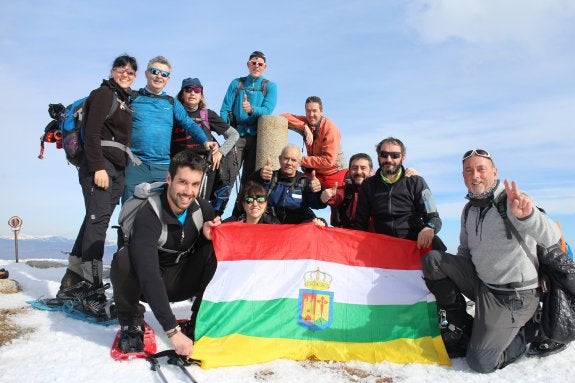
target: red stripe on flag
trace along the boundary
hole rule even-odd
[[[215,251],[218,261],[261,260],[288,260],[311,259],[349,265],[390,269],[411,270],[421,269],[420,258],[428,250],[422,251],[417,249],[416,242],[367,232],[335,228],[319,228],[312,223],[296,225],[274,225],[260,224],[254,225],[234,222],[220,225],[213,230],[213,241]]]

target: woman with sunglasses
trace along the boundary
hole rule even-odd
[[[252,224],[280,224],[279,220],[267,211],[267,193],[264,187],[260,184],[253,181],[247,181],[242,188],[238,196],[238,197],[241,202],[241,210],[239,216],[231,216],[222,222],[232,222],[237,221]]]
[[[208,177],[206,187],[203,193],[206,199],[210,199],[217,215],[221,215],[223,212],[227,203],[228,193],[222,193],[221,189],[223,185],[221,184],[219,174],[220,163],[222,159],[234,146],[239,138],[239,133],[232,127],[222,120],[218,114],[212,110],[208,109],[203,91],[203,86],[198,78],[187,78],[182,81],[182,85],[181,89],[177,95],[177,99],[183,104],[188,113],[202,128],[210,141],[216,141],[213,137],[212,132],[223,135],[225,139],[224,143],[212,157],[213,167],[206,173]],[[172,157],[177,153],[185,149],[191,149],[205,154],[205,149],[189,135],[187,135],[185,129],[176,125],[172,133],[171,152]],[[225,196],[225,200],[221,199]]]
[[[229,222],[238,221],[250,224],[280,224],[281,222],[272,214],[267,211],[267,193],[263,185],[253,181],[247,181],[237,197],[240,198],[242,211],[238,217],[232,216],[222,222]],[[326,225],[323,219],[315,218],[311,221],[318,227],[325,227]]]
[[[111,217],[124,189],[124,179],[127,156],[125,150],[114,146],[102,146],[102,140],[112,140],[124,145],[129,146],[132,126],[132,111],[129,106],[131,91],[130,87],[136,78],[137,65],[136,58],[124,54],[115,59],[109,73],[109,79],[104,79],[100,87],[92,91],[85,102],[85,122],[83,130],[84,156],[77,172],[84,198],[86,213],[69,258],[69,263],[57,296],[59,302],[66,300],[80,300],[82,309],[89,315],[99,317],[106,316],[106,299],[102,282],[102,262],[106,232]]]

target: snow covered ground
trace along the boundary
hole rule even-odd
[[[11,261],[0,259],[0,266],[9,270],[11,278],[19,282],[22,288],[20,293],[0,295],[0,309],[25,308],[21,314],[10,316],[11,320],[21,326],[32,330],[19,338],[0,348],[0,382],[81,382],[85,383],[106,382],[160,382],[145,360],[119,362],[111,359],[109,352],[117,328],[93,325],[68,318],[62,313],[39,311],[31,308],[24,302],[43,296],[53,296],[58,289],[60,279],[64,272],[63,267],[41,269],[27,265],[25,258],[17,264]],[[195,365],[188,368],[199,383],[278,382],[318,383],[359,382],[383,383],[394,382],[467,382],[505,382],[520,383],[539,382],[571,382],[575,373],[575,347],[571,346],[564,352],[541,359],[525,357],[516,363],[489,375],[482,375],[471,371],[463,359],[454,360],[451,367],[428,365],[401,365],[389,363],[370,364],[361,362],[349,362],[345,363],[280,360],[271,363],[249,366],[203,370]],[[176,366],[162,364],[162,369],[169,382],[189,382]],[[157,333],[158,351],[170,348],[167,339],[162,333]],[[176,314],[185,317],[189,312],[189,304],[184,302],[176,305]],[[151,313],[147,313],[146,319],[154,328],[159,329],[159,325]]]

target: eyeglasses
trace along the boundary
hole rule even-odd
[[[184,88],[184,91],[188,93],[195,93],[199,94],[202,93],[203,88],[201,87],[200,87],[189,86]]]
[[[265,63],[252,60],[248,62],[253,66],[257,66],[262,67],[266,64]]]
[[[390,158],[394,159],[398,159],[402,156],[401,152],[394,152],[380,151],[379,153],[379,157],[384,158],[390,157]]]
[[[123,67],[116,67],[112,68],[112,70],[119,74],[126,74],[129,76],[134,76],[136,75],[136,71]]]
[[[169,77],[170,73],[171,72],[161,70],[156,68],[149,68],[148,71],[150,73],[153,75],[160,75],[165,78]]]
[[[474,155],[475,155],[491,159],[491,157],[490,153],[485,150],[481,149],[474,149],[466,152],[465,153],[463,156],[462,162],[463,161],[464,161]]]
[[[251,203],[256,202],[259,204],[265,203],[267,199],[265,196],[257,196],[255,197],[245,197],[244,201],[248,204],[253,204]]]

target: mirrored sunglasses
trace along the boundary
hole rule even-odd
[[[148,71],[150,73],[153,75],[160,75],[165,78],[169,77],[170,73],[171,72],[161,70],[156,68],[149,68]]]
[[[265,203],[267,199],[265,196],[258,196],[254,197],[245,197],[244,201],[248,204],[252,204],[254,201],[260,204]]]
[[[201,87],[189,86],[184,88],[184,91],[188,93],[193,93],[191,92],[198,94],[202,93],[203,88]]]
[[[263,67],[265,64],[265,63],[252,60],[250,60],[249,63],[253,66]]]
[[[128,68],[122,67],[114,67],[112,70],[119,74],[126,74],[129,76],[134,76],[136,75],[136,71],[133,70]]]

